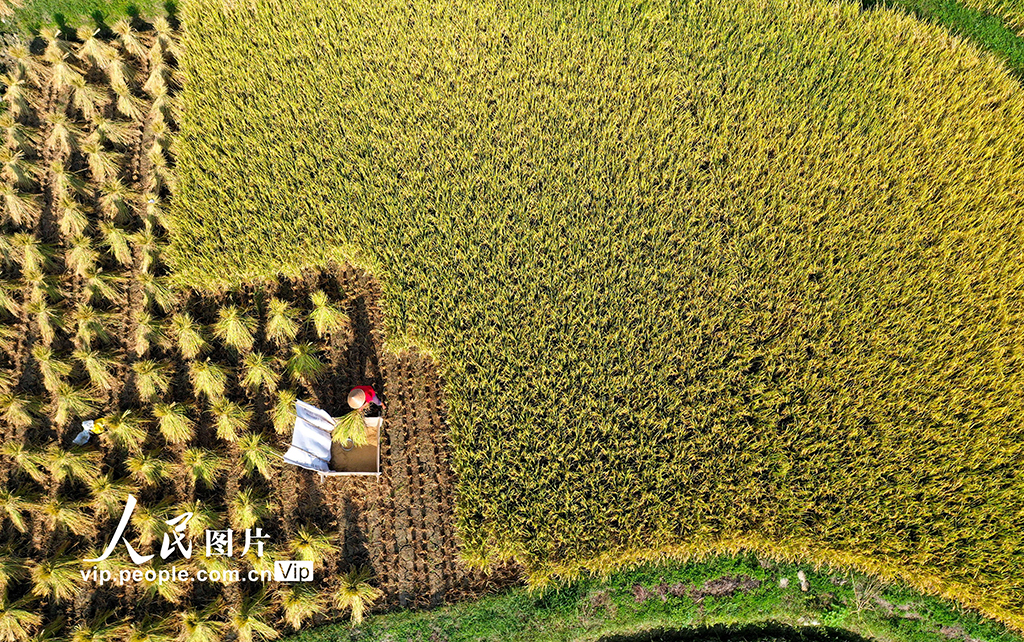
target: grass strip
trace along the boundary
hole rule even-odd
[[[760,563],[752,556],[718,558],[707,562],[646,567],[614,574],[605,580],[590,578],[534,593],[519,588],[500,595],[423,612],[399,612],[373,616],[360,625],[336,624],[305,630],[284,639],[290,642],[401,642],[414,640],[540,642],[648,642],[673,640],[699,642],[725,640],[751,642],[783,641],[846,642],[868,639],[908,642],[955,642],[959,640],[982,640],[986,642],[1021,642],[1024,638],[993,622],[940,599],[923,596],[905,587],[884,586],[866,576],[785,564]],[[808,591],[801,590],[799,571],[806,576]]]

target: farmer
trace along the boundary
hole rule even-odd
[[[365,410],[369,404],[379,405],[383,411],[384,406],[379,397],[371,386],[357,386],[352,388],[348,395],[348,403],[351,408],[355,410]]]
[[[92,435],[98,435],[103,433],[106,429],[107,418],[99,418],[95,420],[87,420],[82,422],[83,430],[77,435],[73,441],[73,445],[84,445],[89,441]]]

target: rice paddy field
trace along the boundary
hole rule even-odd
[[[534,585],[668,555],[684,558],[740,549],[860,569],[951,598],[1011,625],[1024,626],[1022,517],[1022,267],[1020,251],[1024,202],[1024,102],[1019,84],[998,60],[938,28],[886,11],[812,0],[713,2],[316,3],[260,1],[219,4],[217,12],[186,6],[180,196],[174,201],[170,260],[181,283],[212,288],[344,258],[365,267],[381,281],[385,346],[419,346],[435,358],[445,381],[459,534],[467,557],[481,564],[516,559]]]

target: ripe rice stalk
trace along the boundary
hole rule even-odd
[[[132,364],[132,369],[135,374],[135,383],[140,399],[150,403],[154,402],[158,397],[167,393],[170,386],[172,370],[171,365],[167,362],[160,362],[152,360],[139,360]]]
[[[76,556],[55,555],[49,558],[37,560],[30,560],[29,565],[29,573],[32,585],[31,595],[56,601],[71,601],[81,590],[80,559]]]
[[[156,403],[153,407],[153,412],[158,421],[160,432],[169,443],[176,444],[185,443],[191,440],[194,435],[195,425],[189,414],[189,406],[173,402],[169,403]]]
[[[48,64],[47,70],[49,74],[49,83],[52,88],[57,91],[74,90],[75,85],[83,83],[84,78],[80,69],[73,65],[68,56],[52,52],[48,52],[44,54],[44,59]]]
[[[326,365],[316,356],[320,349],[309,343],[299,343],[291,347],[292,354],[286,365],[286,372],[293,381],[301,382],[308,387],[326,370]]]
[[[348,314],[330,303],[326,294],[321,290],[317,290],[310,295],[313,308],[309,315],[318,336],[323,338],[340,330],[349,322]]]
[[[46,455],[38,450],[26,448],[21,442],[10,440],[0,446],[0,453],[9,458],[17,468],[27,475],[38,484],[44,484],[48,476]],[[5,395],[0,395],[0,404],[3,404]],[[23,428],[28,424],[17,426]]]
[[[243,377],[241,382],[250,392],[254,392],[260,388],[264,388],[268,394],[273,393],[277,388],[280,376],[275,367],[276,360],[257,351],[253,351],[245,356],[242,361]]]
[[[89,228],[89,209],[70,195],[65,195],[59,198],[57,209],[58,224],[63,237],[81,237]]]
[[[12,393],[0,393],[0,415],[7,424],[19,429],[24,429],[32,424],[39,411],[39,401],[33,397]]]
[[[3,101],[7,106],[15,120],[22,121],[29,117],[35,110],[37,95],[35,91],[23,77],[8,73],[0,75],[0,84],[4,85]]]
[[[162,459],[154,452],[144,452],[136,455],[129,455],[126,460],[126,466],[133,479],[143,487],[153,487],[158,485],[168,478],[171,472],[168,462]]]
[[[383,596],[383,592],[369,584],[373,572],[367,567],[357,567],[342,576],[338,589],[334,593],[334,603],[340,609],[349,610],[352,624],[360,624],[363,620],[365,611]]]
[[[76,49],[73,43],[66,39],[60,28],[51,26],[44,26],[39,31],[39,37],[43,39],[46,44],[46,49],[44,52],[44,58],[52,58],[50,57],[63,58],[68,57],[74,60],[76,53]]]
[[[173,139],[165,134],[161,135],[160,129],[166,130],[169,122],[180,122],[179,117],[175,112],[175,101],[165,87],[155,89],[151,96],[152,100],[149,111],[150,129],[156,137],[156,143],[162,150],[169,149]]]
[[[134,212],[133,203],[138,197],[118,178],[113,178],[101,184],[98,198],[102,214],[114,221],[125,223],[131,220]]]
[[[362,412],[358,410],[352,410],[341,417],[337,419],[335,426],[332,432],[332,440],[334,443],[345,444],[350,440],[357,446],[364,446],[370,443],[366,433],[366,424]]]
[[[117,304],[125,298],[119,288],[125,281],[124,277],[116,273],[109,273],[99,270],[89,274],[84,278],[83,291],[86,295],[85,303],[96,304],[104,302]],[[141,345],[136,338],[137,345]]]
[[[73,638],[77,640],[100,641],[117,639],[123,634],[125,629],[124,622],[112,620],[113,612],[109,610],[95,613],[92,617],[79,621],[74,628]]]
[[[52,150],[60,157],[64,157],[77,150],[80,142],[84,136],[80,128],[62,111],[52,111],[43,115],[42,120],[49,127],[44,144],[46,148]]]
[[[173,196],[177,194],[178,190],[178,182],[176,172],[170,167],[164,167],[158,165],[154,167],[154,178],[153,184],[167,190]]]
[[[79,60],[86,62],[93,67],[99,69],[104,69],[120,56],[119,52],[107,42],[97,37],[101,29],[95,29],[84,25],[76,29],[77,38],[82,41],[76,53]]]
[[[159,262],[163,246],[151,226],[145,226],[147,227],[132,235],[132,242],[140,251],[142,255],[142,261],[139,269],[144,273],[149,274],[153,273]],[[171,295],[171,291],[164,286],[165,294],[163,295],[165,301],[170,300],[165,297]]]
[[[141,418],[129,409],[120,413],[107,417],[107,428],[104,434],[117,447],[130,453],[137,454],[142,453],[142,448],[147,436],[147,431]]]
[[[23,190],[32,189],[37,183],[39,172],[37,167],[24,159],[24,153],[5,146],[0,148],[0,165],[4,179],[12,183],[18,188]]]
[[[269,498],[253,488],[241,488],[236,495],[228,500],[229,522],[234,529],[243,530],[253,527],[271,514],[272,506]]]
[[[245,474],[250,475],[255,471],[267,480],[271,480],[273,475],[277,469],[282,454],[278,451],[258,433],[248,433],[240,436],[237,441],[237,445]]]
[[[109,344],[112,338],[109,329],[116,322],[113,313],[99,311],[87,303],[79,303],[69,316],[75,330],[75,340],[82,348],[87,350],[91,349],[94,342],[98,341],[104,344]]]
[[[44,387],[52,394],[63,384],[67,384],[67,378],[72,370],[72,363],[56,358],[50,348],[44,345],[38,344],[33,347],[31,351],[43,380]]]
[[[165,521],[169,516],[169,506],[166,500],[156,505],[148,506],[137,504],[131,518],[131,523],[138,534],[139,546],[150,549],[154,543],[161,539],[167,528]]]
[[[0,309],[9,316],[16,317],[20,315],[21,310],[21,306],[18,300],[18,294],[20,289],[15,283],[0,283]]]
[[[138,492],[138,487],[130,480],[126,478],[117,480],[116,481],[109,472],[97,477],[90,485],[90,496],[89,505],[92,509],[97,521],[101,522],[111,517],[119,516],[123,510],[127,496]]]
[[[31,639],[31,632],[42,625],[42,617],[35,611],[39,608],[35,603],[35,599],[30,595],[17,600],[10,600],[5,590],[0,601],[0,623],[7,639],[13,641]],[[3,0],[10,3],[15,4],[24,0]]]
[[[140,584],[143,589],[143,596],[149,600],[160,600],[166,603],[173,604],[180,604],[188,591],[187,584],[180,582],[162,582],[158,580],[149,581],[144,576]],[[124,625],[120,625],[116,628],[119,632],[124,630]],[[157,569],[162,564],[156,564]]]
[[[16,380],[15,374],[13,370],[0,370],[0,392],[7,393],[15,386]],[[13,332],[10,326],[0,326],[0,345],[6,350],[12,350],[14,346],[17,342],[16,338],[9,337],[4,333]]]
[[[63,318],[58,309],[49,305],[45,299],[40,298],[26,303],[25,310],[34,322],[43,346],[49,347],[53,343],[57,331],[63,328]]]
[[[127,61],[119,57],[119,58],[111,62],[106,68],[110,86],[117,92],[129,94],[136,85],[136,78],[138,74],[138,70]]]
[[[273,297],[268,304],[267,319],[265,329],[265,334],[268,340],[272,341],[279,345],[285,345],[295,340],[299,329],[299,313],[286,301]]]
[[[67,168],[63,160],[55,159],[49,165],[51,191],[58,200],[75,196],[85,197],[89,196],[86,184],[78,175]]]
[[[40,241],[34,234],[22,233],[17,233],[11,236],[10,242],[13,250],[16,263],[21,267],[23,272],[34,272],[53,271],[57,267],[54,261],[55,251],[53,247]]]
[[[97,411],[96,400],[91,392],[84,388],[65,383],[60,383],[53,393],[52,407],[54,414],[54,422],[56,426],[65,426],[73,418],[87,418],[94,415]]]
[[[79,536],[85,536],[91,533],[94,528],[93,520],[84,509],[85,503],[71,501],[59,496],[45,498],[41,501],[37,514],[43,524],[51,531],[68,531]]]
[[[148,149],[146,153],[148,159],[152,165],[153,175],[150,179],[151,182],[145,186],[148,191],[158,192],[164,187],[161,175],[167,171],[167,161],[162,146],[155,144]]]
[[[159,93],[166,94],[169,88],[169,81],[171,73],[171,68],[162,59],[151,66],[149,74],[147,79],[143,86],[143,90],[152,96],[154,96]]]
[[[38,132],[35,128],[31,128],[18,122],[11,111],[0,113],[0,129],[3,133],[3,139],[7,147],[22,154],[31,155],[35,153],[35,149],[40,143],[40,137]]]
[[[219,438],[229,442],[235,442],[248,427],[252,417],[252,411],[250,407],[241,405],[224,398],[211,401],[210,411],[214,419],[214,425],[216,429],[216,433]]]
[[[126,267],[131,265],[133,259],[131,250],[129,244],[129,235],[124,229],[109,221],[100,221],[99,228],[102,238],[101,243],[108,248],[112,257],[121,265]]]
[[[84,119],[90,122],[100,115],[100,106],[107,101],[107,93],[90,83],[82,76],[74,76],[68,81],[71,88],[71,105],[79,111]]]
[[[38,219],[41,213],[41,207],[38,195],[19,192],[10,183],[1,183],[0,188],[0,195],[3,199],[5,217],[17,226],[30,226]]]
[[[193,360],[210,349],[210,345],[205,338],[205,332],[203,326],[194,320],[188,312],[182,312],[173,314],[170,321],[170,332],[176,343],[177,347],[183,358],[187,360]]]
[[[148,52],[151,62],[156,61],[164,61],[168,55],[174,58],[180,58],[180,47],[173,27],[166,16],[158,16],[153,20],[154,38],[153,45]],[[158,49],[160,50],[160,54],[153,53]]]
[[[307,584],[291,584],[278,587],[278,599],[285,623],[291,626],[293,630],[298,631],[307,622],[318,616],[323,615],[326,611],[326,606],[324,598],[316,588]]]
[[[282,548],[265,543],[263,547],[263,553],[261,557],[257,555],[257,547],[252,547],[242,558],[248,566],[258,573],[268,572],[272,573],[275,566],[275,561],[283,561],[285,558]]]
[[[87,236],[79,236],[71,241],[71,246],[65,251],[64,260],[66,267],[77,276],[84,278],[88,274],[95,272],[101,254],[93,248],[91,238]]]
[[[14,63],[14,73],[16,77],[23,78],[36,87],[41,87],[47,75],[43,63],[35,56],[31,52],[28,45],[20,41],[16,41],[8,46],[5,53]]]
[[[11,244],[12,235],[6,234],[0,234],[0,266],[6,269],[16,266],[14,245]]]
[[[333,537],[329,534],[310,527],[303,526],[298,529],[293,537],[289,540],[288,548],[294,559],[313,562],[315,568],[322,568],[327,560],[335,556],[339,551],[339,547],[335,542]]]
[[[191,607],[177,611],[173,619],[177,621],[177,628],[180,632],[178,639],[183,641],[196,642],[215,642],[222,639],[223,632],[227,627],[220,617],[223,608],[219,600],[215,600],[203,608]]]
[[[37,270],[26,270],[22,271],[23,277],[20,281],[20,285],[23,295],[23,300],[30,304],[40,302],[60,302],[65,296],[65,292],[61,289],[58,275],[43,273]],[[62,317],[58,314],[56,319],[59,323]]]
[[[125,86],[117,85],[112,87],[116,97],[115,104],[118,112],[130,120],[137,122],[142,121],[146,113],[146,109],[144,101],[133,94],[129,88]]]
[[[13,352],[19,344],[25,331],[19,325],[0,325],[0,350],[9,352]],[[0,390],[13,386],[13,374],[9,372],[0,376]]]
[[[114,23],[111,28],[123,50],[138,59],[143,60],[147,58],[149,48],[146,35],[134,29],[129,18],[121,18]]]
[[[212,328],[215,336],[223,341],[227,347],[234,350],[247,351],[252,348],[254,341],[254,333],[256,326],[256,321],[243,309],[233,304],[221,307],[218,311],[218,319]]]
[[[193,481],[197,486],[201,485],[206,488],[213,488],[216,484],[220,474],[226,470],[227,466],[225,459],[214,451],[199,447],[186,449],[180,460],[185,475]]]
[[[101,390],[111,390],[116,380],[112,371],[120,361],[111,355],[97,350],[80,349],[73,352],[73,356],[85,369],[89,377],[90,382],[94,388]]]
[[[29,492],[24,486],[15,491],[7,489],[0,489],[0,513],[20,532],[25,533],[27,529],[26,514],[30,514],[38,508],[37,497]],[[0,572],[0,590],[5,589],[7,581],[12,577],[9,568],[2,568]]]
[[[93,122],[93,131],[88,138],[98,143],[106,143],[120,145],[127,145],[131,137],[131,131],[132,123],[119,121],[98,116]]]
[[[187,512],[194,514],[186,527],[186,533],[191,537],[195,538],[202,537],[207,529],[218,528],[223,522],[223,517],[216,509],[208,504],[198,500],[191,500],[180,503],[173,512],[177,515]],[[201,466],[209,466],[214,460],[202,462]],[[213,471],[209,478],[216,479],[217,471]],[[212,482],[206,486],[212,486]],[[191,448],[186,454],[192,450]]]
[[[154,345],[166,348],[168,344],[164,324],[161,320],[154,317],[148,312],[143,310],[136,313],[135,318],[136,325],[134,334],[135,342],[135,353],[140,358],[146,355]]]
[[[169,287],[167,277],[156,276],[141,270],[138,276],[138,280],[142,285],[144,306],[148,309],[154,309],[158,308],[164,312],[170,311],[175,304],[176,300],[176,296],[173,290]]]
[[[272,421],[276,434],[286,435],[290,434],[294,426],[296,416],[295,411],[295,403],[297,396],[294,391],[287,389],[282,389],[277,392],[277,397],[272,412]]]
[[[27,577],[27,559],[14,554],[9,545],[0,551],[0,593],[6,596],[9,585],[17,582]]]
[[[228,370],[224,367],[207,359],[203,361],[196,361],[189,364],[189,373],[193,388],[197,395],[203,394],[210,402],[223,399],[228,377]]]
[[[100,453],[95,451],[83,451],[76,449],[66,450],[55,444],[51,444],[44,452],[45,465],[53,482],[59,486],[66,481],[77,482],[87,485],[91,484],[100,474]]]
[[[143,195],[144,209],[145,213],[144,220],[148,228],[156,229],[158,227],[164,230],[168,230],[167,218],[167,214],[162,201],[156,193],[149,192]]]
[[[230,606],[228,612],[228,624],[236,633],[239,642],[248,642],[277,639],[279,635],[275,628],[268,623],[274,609],[265,587],[254,594],[243,597],[240,604]]]
[[[147,615],[133,621],[125,623],[120,627],[118,634],[130,641],[163,642],[171,642],[176,639],[172,618]]]
[[[97,182],[102,183],[116,180],[120,171],[123,160],[122,155],[115,152],[106,151],[98,139],[90,137],[84,141],[80,147],[81,151],[86,157],[92,179]]]

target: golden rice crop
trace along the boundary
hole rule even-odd
[[[814,0],[540,2],[225,0],[215,9],[186,4],[182,64],[186,78],[171,261],[185,283],[224,286],[342,257],[370,266],[381,279],[389,342],[425,346],[443,369],[458,488],[457,513],[465,551],[478,562],[514,557],[527,566],[534,582],[667,554],[692,557],[741,548],[859,568],[958,600],[1017,627],[1024,627],[1024,545],[1022,541],[1024,394],[1024,263],[1024,95],[1000,63],[965,42],[903,15]]]

